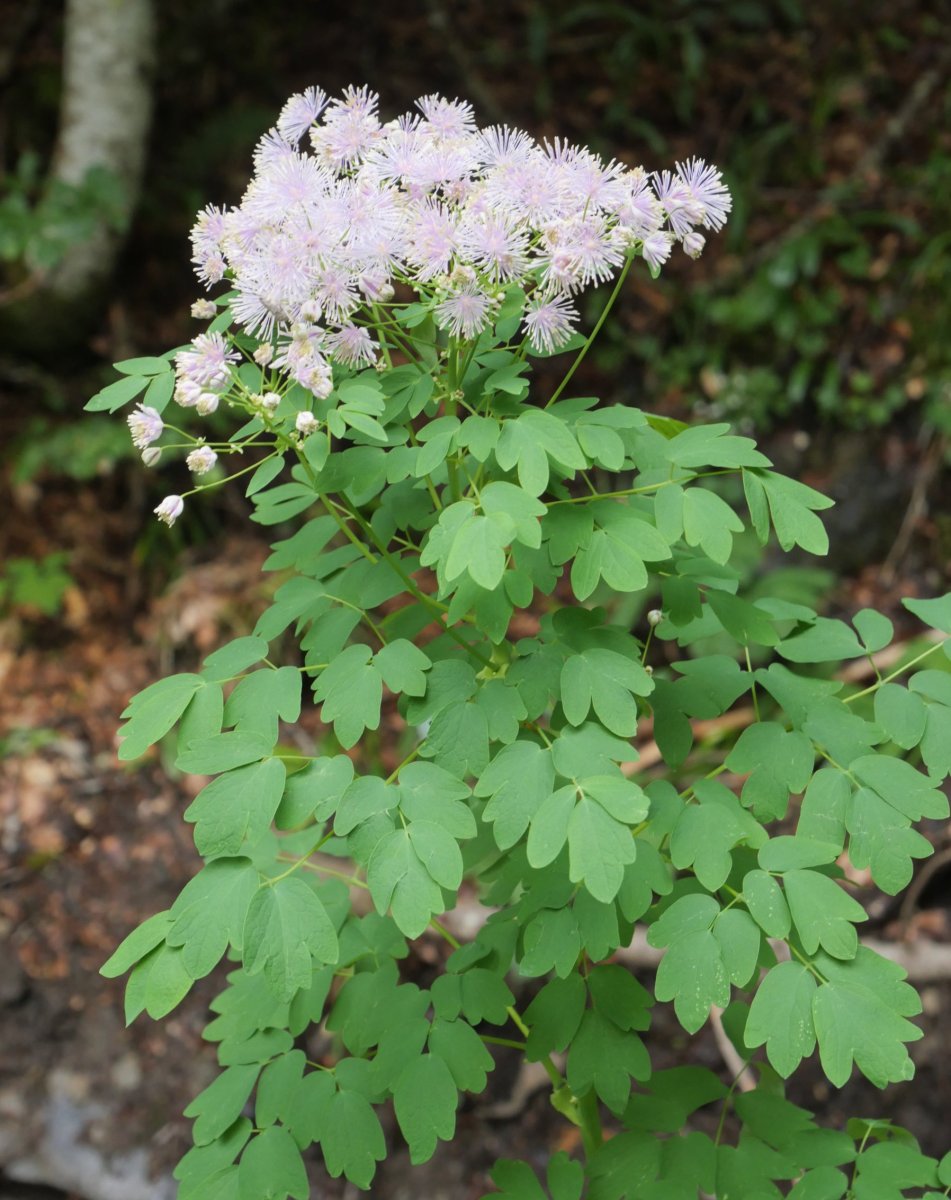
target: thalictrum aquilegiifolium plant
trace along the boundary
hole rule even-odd
[[[389,1149],[379,1112],[389,1102],[414,1164],[454,1137],[459,1094],[485,1091],[496,1045],[515,1048],[548,1073],[553,1107],[579,1129],[577,1155],[553,1154],[542,1181],[527,1162],[498,1161],[490,1177],[511,1200],[793,1196],[802,1200],[946,1194],[951,1171],[887,1121],[857,1120],[830,1130],[784,1096],[784,1081],[813,1053],[834,1088],[859,1071],[877,1086],[910,1079],[919,1000],[901,968],[860,943],[855,871],[895,895],[933,846],[913,825],[949,815],[940,785],[951,769],[951,676],[942,638],[884,678],[874,664],[894,635],[888,618],[864,609],[849,624],[780,598],[742,599],[732,556],[736,533],[823,555],[822,494],[776,472],[750,439],[574,394],[569,385],[631,269],[658,270],[678,247],[694,258],[727,218],[731,199],[718,171],[697,158],[653,174],[506,127],[478,128],[469,104],[426,95],[402,118],[384,124],[366,87],[330,100],[317,88],[292,97],[255,152],[253,179],[237,208],[201,212],[192,236],[197,274],[217,295],[192,307],[209,326],[185,349],[117,364],[121,376],[86,405],[105,412],[139,401],[127,422],[147,466],[184,453],[195,487],[158,504],[157,517],[171,525],[194,495],[240,478],[257,523],[280,534],[264,567],[280,582],[254,630],[132,698],[118,755],[129,762],[175,730],[178,769],[211,777],[185,813],[204,864],[173,904],[129,934],[102,972],[128,975],[126,1017],[167,1015],[225,957],[231,967],[204,1036],[216,1045],[222,1073],[189,1106],[195,1144],[177,1167],[181,1200],[252,1200],[310,1195],[303,1153],[315,1145],[329,1174],[368,1189]],[[652,1071],[650,1024],[653,1005],[668,1002],[688,1034],[716,1019],[747,1067],[742,1077],[693,1065]],[[651,994],[616,957],[640,923],[662,955]],[[428,988],[403,979],[399,965],[421,937],[446,942],[445,963]],[[752,717],[726,748],[700,745],[695,726],[743,704]],[[307,703],[318,706],[322,732],[313,756],[280,739]],[[451,918],[464,881],[485,908],[476,936],[458,939]],[[599,284],[611,291],[588,337],[577,333],[576,296]],[[951,597],[905,603],[931,629],[951,634]],[[385,722],[402,762],[387,773],[367,747]],[[557,387],[532,386],[532,363],[562,353],[566,367]],[[648,719],[660,760],[640,768],[633,738]],[[236,422],[228,439],[202,437],[200,423],[217,410]],[[835,677],[842,661],[870,660],[864,688]],[[621,596],[642,600],[637,627],[611,622]],[[720,494],[732,483],[745,500],[738,512]]]

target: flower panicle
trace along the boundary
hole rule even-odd
[[[473,342],[515,303],[525,344],[536,354],[554,354],[568,345],[578,326],[578,296],[613,279],[638,255],[656,275],[678,246],[690,259],[700,256],[710,234],[721,231],[731,211],[731,196],[718,168],[696,156],[657,171],[604,159],[590,149],[557,137],[539,141],[523,130],[503,125],[480,128],[468,101],[428,93],[397,120],[381,118],[378,95],[367,86],[351,86],[334,98],[315,85],[290,97],[254,151],[252,176],[240,203],[227,209],[209,205],[198,214],[191,236],[195,272],[206,290],[225,282],[228,298],[197,300],[191,309],[195,318],[212,320],[227,312],[237,335],[249,335],[257,345],[212,328],[175,355],[174,400],[208,418],[224,403],[236,404],[266,423],[285,419],[276,401],[292,386],[302,387],[319,403],[333,395],[335,370],[385,369],[391,359],[376,339],[386,305],[410,291],[430,313],[437,328],[458,341]],[[141,405],[128,421],[134,443],[154,464],[163,427],[160,414]],[[199,440],[186,459],[194,475],[214,468],[216,455]],[[171,525],[182,511],[170,496],[155,512]],[[317,421],[309,412],[295,428],[295,437],[311,436]],[[248,384],[242,359],[260,373],[261,382]]]

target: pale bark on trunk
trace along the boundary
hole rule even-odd
[[[57,140],[47,184],[81,185],[92,168],[108,171],[116,181],[125,220],[117,223],[114,213],[103,212],[90,237],[70,246],[62,259],[46,270],[26,265],[28,274],[0,300],[0,341],[16,346],[19,353],[43,359],[82,347],[97,324],[105,306],[125,228],[134,211],[141,188],[153,102],[153,70],[155,51],[155,0],[66,0],[61,111]]]
[[[119,182],[126,211],[130,216],[137,202],[143,173],[152,107],[152,70],[154,54],[154,16],[152,0],[66,0],[62,98],[59,134],[50,179],[78,186],[93,167],[108,170]],[[79,300],[96,290],[112,274],[122,235],[104,221],[89,239],[73,246],[47,277],[44,287],[61,300]]]

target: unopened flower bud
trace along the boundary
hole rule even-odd
[[[694,230],[692,230],[685,235],[682,242],[683,248],[686,254],[693,259],[697,259],[701,254],[705,245],[705,236]]]
[[[310,323],[318,322],[322,314],[320,306],[315,300],[308,300],[303,303],[300,308],[300,316],[303,321]]]
[[[191,314],[194,318],[202,320],[213,318],[217,312],[217,306],[213,301],[204,298],[200,298],[191,305]]]
[[[308,411],[302,411],[297,414],[295,421],[295,427],[297,431],[301,436],[306,438],[316,431],[318,427],[318,422],[314,414]]]
[[[253,359],[258,365],[265,366],[269,364],[274,356],[274,346],[268,343],[262,343],[253,351]]]
[[[260,407],[269,415],[273,415],[280,403],[281,397],[277,393],[271,392],[267,392],[260,396]]]
[[[644,668],[645,672],[649,677],[653,675],[655,669],[648,663]]]
[[[199,397],[195,406],[199,415],[206,416],[213,414],[217,410],[219,403],[219,398],[217,394],[210,392],[203,392]]]
[[[185,503],[180,495],[168,495],[153,511],[158,519],[171,527],[182,513]]]
[[[143,464],[147,467],[153,467],[157,465],[161,458],[162,452],[161,448],[157,447],[150,447],[142,451],[141,457]]]
[[[186,465],[191,472],[196,475],[204,475],[212,469],[217,461],[217,454],[206,445],[196,447],[186,456]]]
[[[662,611],[658,609],[653,609],[648,611],[646,618],[649,626],[653,628],[659,625],[664,620]]]

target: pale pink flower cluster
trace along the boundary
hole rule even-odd
[[[703,230],[720,230],[731,208],[731,198],[718,170],[697,158],[652,175],[559,140],[539,143],[522,131],[499,126],[479,130],[470,104],[433,95],[421,97],[414,111],[384,125],[378,116],[376,95],[365,88],[350,88],[333,101],[315,87],[291,98],[255,152],[255,174],[239,206],[225,211],[211,206],[200,214],[192,234],[196,271],[207,287],[226,278],[237,294],[230,306],[239,325],[275,349],[271,364],[321,397],[332,391],[332,362],[358,368],[375,362],[378,350],[371,331],[381,304],[393,299],[395,284],[408,284],[431,310],[438,325],[460,339],[474,339],[493,322],[506,287],[517,284],[526,294],[522,329],[535,350],[552,353],[570,340],[578,318],[571,297],[616,275],[633,253],[658,270],[678,242],[694,258],[704,246]],[[179,402],[197,406],[199,396],[225,387],[233,358],[221,336],[209,333],[177,357]]]

